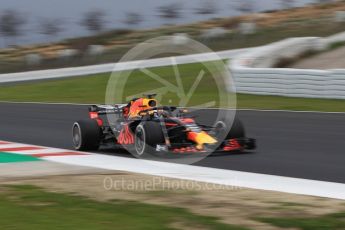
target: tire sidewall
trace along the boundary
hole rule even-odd
[[[234,119],[234,120],[231,127],[227,127],[226,122],[222,121],[217,121],[214,127],[220,126],[222,131],[221,132],[223,133],[217,134],[219,135],[215,134],[219,139],[227,140],[235,138],[244,138],[245,136],[245,131],[244,127],[242,123],[239,119]]]
[[[82,138],[82,134],[80,126],[78,122],[75,122],[73,125],[72,131],[73,139],[74,148],[77,150],[80,150],[81,149],[82,141],[83,141]],[[77,145],[74,137],[74,129],[77,128],[77,130],[79,138],[79,142]]]
[[[146,131],[144,127],[143,123],[141,123],[136,127],[135,132],[135,155],[136,153],[137,157],[141,157],[145,155],[145,150],[147,149],[146,138]],[[138,132],[141,131],[143,135],[143,144],[142,142],[143,146],[141,150],[139,150],[137,148],[137,143],[139,136],[138,138],[137,132]]]
[[[87,119],[89,120],[80,120],[74,123],[72,130],[73,140],[74,146],[76,150],[85,151],[93,150],[97,150],[99,148],[101,140],[101,129],[98,125],[96,120],[91,119]],[[76,145],[75,139],[74,136],[74,129],[76,126],[79,134],[79,135],[80,141],[79,139],[79,144]]]
[[[157,155],[156,146],[158,144],[163,144],[164,142],[164,138],[162,128],[159,122],[155,121],[144,121],[146,122],[142,122],[136,127],[135,132],[135,146],[134,153],[135,157],[140,158],[153,158]],[[138,151],[136,142],[138,137],[137,134],[138,131],[142,131],[144,140],[144,145],[140,152]]]

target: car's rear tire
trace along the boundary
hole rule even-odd
[[[165,141],[163,133],[162,128],[159,122],[149,121],[148,121],[140,123],[136,128],[135,131],[135,149],[134,153],[136,157],[141,158],[146,158],[150,156],[156,152],[156,148],[157,144],[164,144]]]
[[[101,130],[96,121],[92,119],[87,119],[89,120],[80,120],[76,122],[73,124],[72,133],[73,140],[74,146],[76,150],[87,151],[96,150],[99,148],[101,139]]]

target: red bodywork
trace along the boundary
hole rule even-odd
[[[119,144],[125,145],[134,144],[134,136],[128,125],[129,124],[126,124],[121,131],[119,135],[117,140]]]
[[[89,112],[89,117],[92,119],[96,120],[99,127],[100,125],[100,127],[103,126],[103,122],[102,119],[99,118],[98,112]]]

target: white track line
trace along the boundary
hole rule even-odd
[[[196,166],[142,160],[129,158],[96,154],[81,157],[75,156],[51,157],[43,158],[51,161],[75,165],[93,167],[112,170],[116,170],[160,176],[173,178],[190,180],[211,183],[240,187],[274,191],[298,194],[332,198],[345,200],[345,184],[312,180],[294,178],[261,174],[211,168]]]
[[[76,156],[53,156],[41,157],[45,160],[73,165],[84,166],[113,170],[125,171],[144,174],[196,181],[232,186],[273,191],[315,196],[332,198],[345,200],[345,184],[321,181],[303,179],[269,175],[228,170],[204,167],[153,161],[135,159],[131,158],[105,155],[94,153],[85,153],[88,155]],[[1,148],[8,147],[42,147],[44,153],[55,153],[56,151],[69,152],[74,152],[70,150],[50,148],[41,146],[12,143],[8,144],[0,145]],[[21,154],[36,153],[41,150],[34,151],[29,150],[25,151],[17,151]]]
[[[45,149],[32,150],[16,151],[7,151],[5,152],[12,153],[25,155],[40,154],[51,154],[65,152],[75,152],[73,151],[61,149],[49,148],[43,148]]]
[[[40,70],[34,71],[22,72],[14,73],[0,74],[0,83],[22,82],[27,81],[35,80],[52,79],[72,77],[79,76],[88,76],[93,74],[106,73],[110,73],[116,71],[132,70],[136,69],[145,68],[167,66],[171,66],[171,57],[164,57],[162,58],[157,58],[144,60],[140,60],[125,62],[121,62],[104,64],[85,66],[72,67],[55,69]],[[186,64],[200,62],[214,61],[216,56],[216,60],[223,59],[229,59],[234,57],[253,48],[245,48],[241,49],[237,49],[216,52],[217,56],[213,53],[206,53],[194,54],[179,56],[175,56],[176,64]]]
[[[10,148],[15,148],[26,147],[31,146],[31,145],[16,143],[10,143],[8,144],[0,144],[0,152],[1,150],[1,149]]]

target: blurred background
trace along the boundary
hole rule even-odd
[[[345,174],[344,165],[345,95],[345,0],[137,0],[79,0],[1,0],[0,17],[0,146],[0,185],[0,226],[5,229],[86,229],[150,229],[345,229]],[[115,76],[130,74],[124,88],[124,96],[140,95],[144,92],[157,93],[162,105],[233,108],[220,103],[236,90],[236,115],[243,123],[248,137],[257,139],[258,149],[253,152],[226,154],[215,154],[197,163],[201,168],[181,170],[175,166],[171,168],[154,164],[148,166],[120,159],[128,153],[115,149],[102,148],[95,154],[77,157],[72,149],[71,126],[77,120],[88,117],[86,104],[104,104],[111,73]],[[221,68],[209,70],[205,64],[216,60],[209,54],[197,55],[204,58],[202,62],[193,56],[141,61],[143,67],[126,63],[98,65],[117,62],[132,48],[143,41],[165,35],[179,35],[168,42],[190,48],[190,39],[198,41],[221,54],[222,61],[213,62],[230,68],[232,77],[224,76]],[[197,184],[180,189],[173,185],[182,181],[169,180],[172,186],[167,188],[164,178],[155,190],[145,187],[150,180],[157,186],[155,177],[116,171],[99,171],[93,167],[120,170],[130,167],[135,172],[167,172],[163,175],[202,180],[227,185],[237,185],[232,189],[199,189]],[[198,109],[198,118],[213,123],[218,109]],[[121,188],[108,190],[101,184],[108,175],[115,182],[125,181]],[[4,183],[26,184],[21,187],[3,187]],[[48,160],[69,162],[75,166],[56,164]],[[218,82],[227,87],[227,92],[220,92]],[[130,187],[137,182],[143,183],[145,188]],[[236,188],[243,183],[244,187],[265,189],[264,190]],[[127,99],[115,97],[121,103],[128,103]],[[112,91],[121,92],[117,83]],[[90,170],[76,164],[93,166]],[[80,68],[55,69],[56,68],[85,66]],[[51,193],[47,191],[66,192],[66,194]],[[222,169],[217,175],[213,169]],[[43,70],[47,71],[25,72],[31,70]],[[27,184],[39,186],[42,190]]]
[[[141,0],[113,1],[102,0],[96,1],[84,0],[82,4],[65,0],[36,0],[34,5],[31,1],[23,0],[14,1],[8,0],[3,0],[0,12],[0,73],[14,72],[32,70],[115,62],[129,49],[138,43],[154,37],[165,35],[176,35],[187,36],[203,43],[215,51],[257,46],[269,43],[290,37],[311,36],[327,36],[343,31],[345,27],[345,2],[337,0],[263,0],[259,1],[249,0],[228,1],[224,0],[192,0],[188,1],[170,0],[165,1],[147,0],[144,5]]]

